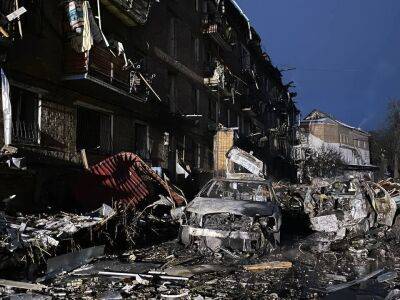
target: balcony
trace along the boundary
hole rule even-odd
[[[204,84],[210,88],[214,92],[219,92],[223,95],[227,97],[234,97],[243,95],[245,93],[246,85],[242,80],[236,76],[224,65],[220,61],[216,60],[215,63],[211,63],[207,64],[204,68],[204,75],[209,77],[204,78]]]
[[[149,13],[151,6],[152,0],[101,0],[101,3],[114,15],[122,21],[125,25],[130,26],[142,25],[146,23],[148,18]]]
[[[203,22],[204,26],[203,33],[207,35],[219,45],[223,50],[228,51],[232,51],[232,47],[230,43],[230,34],[229,26],[227,26],[223,25],[220,21],[216,21],[213,17],[208,16],[203,19]]]
[[[147,89],[144,81],[137,72],[124,69],[125,62],[123,57],[116,56],[107,48],[95,46],[87,53],[78,53],[68,47],[65,48],[64,65],[64,76],[63,80],[75,83],[78,87],[88,92],[101,94],[106,97],[111,97],[117,94],[124,97],[128,97],[138,101],[144,102],[147,98]]]

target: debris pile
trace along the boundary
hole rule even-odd
[[[143,208],[158,200],[162,194],[163,199],[169,200],[170,206],[176,206],[183,205],[186,201],[182,193],[175,187],[166,180],[164,180],[153,170],[138,156],[130,152],[122,152],[104,160],[89,168],[89,172],[82,179],[75,190],[75,195],[79,205],[93,208],[98,206],[102,203],[110,204],[114,202],[126,208],[137,209]]]
[[[388,192],[388,193],[393,199],[399,207],[400,205],[400,184],[399,182],[395,182],[394,180],[390,178],[391,179],[382,180],[378,182],[379,187],[380,186]]]
[[[84,236],[85,238],[92,239],[95,232],[99,232],[103,226],[115,216],[116,212],[110,207],[104,204],[102,207],[88,214],[82,215],[61,212],[53,215],[30,215],[15,217],[8,216],[3,213],[0,214],[0,254],[2,258],[2,264],[0,264],[0,269],[12,268],[16,266],[28,266],[31,264],[39,264],[45,262],[49,257],[53,256],[62,248],[70,250],[77,246],[78,242],[78,235]]]
[[[396,199],[399,195],[398,184],[391,179],[377,183],[352,178],[314,179],[311,185],[296,185],[280,182],[274,184],[260,177],[260,167],[244,175],[233,172],[226,178],[213,178],[186,207],[186,200],[178,189],[157,174],[133,153],[120,153],[91,167],[78,186],[75,195],[82,207],[100,207],[85,214],[65,213],[9,216],[2,212],[0,216],[0,270],[11,274],[0,279],[0,297],[13,299],[26,297],[42,299],[60,298],[99,299],[149,298],[170,299],[205,299],[228,298],[281,299],[316,298],[330,294],[339,297],[340,293],[368,284],[371,295],[396,297],[396,286],[400,286],[398,275],[400,251],[400,222],[396,218]],[[307,225],[314,231],[311,235],[300,226],[299,218],[290,220],[295,215],[303,215],[307,220]],[[287,234],[286,225],[291,222],[295,227],[295,234]],[[13,267],[21,272],[11,272]]]

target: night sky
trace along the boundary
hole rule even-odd
[[[369,130],[379,127],[383,123],[386,106],[389,99],[400,97],[400,0],[236,0],[239,4],[263,39],[263,46],[271,57],[272,61],[279,69],[296,68],[296,70],[284,72],[284,83],[294,81],[298,94],[297,101],[303,116],[315,108],[326,112],[351,125]]]

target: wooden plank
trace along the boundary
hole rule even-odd
[[[85,169],[88,170],[90,169],[89,166],[87,158],[86,151],[85,149],[81,149],[81,155],[83,163]]]
[[[267,262],[258,264],[250,265],[244,265],[243,268],[248,271],[255,272],[260,272],[268,270],[283,269],[287,269],[292,268],[292,264],[291,262],[279,261],[275,261],[271,262]]]
[[[26,290],[41,291],[48,288],[47,287],[47,286],[40,284],[35,284],[24,282],[15,281],[9,280],[0,279],[0,286],[4,286],[14,288],[22,289]]]

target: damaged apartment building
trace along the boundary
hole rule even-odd
[[[366,175],[372,178],[373,172],[378,168],[370,164],[370,134],[362,129],[350,126],[340,121],[328,114],[315,109],[303,119],[300,123],[298,135],[300,144],[293,148],[293,154],[299,168],[300,173],[304,171],[303,166],[307,156],[327,150],[334,151],[340,156],[344,166],[344,173],[351,175],[362,176]]]
[[[82,1],[7,0],[1,2],[0,47],[1,52],[3,113],[0,120],[0,142],[9,146],[6,151],[17,151],[17,157],[23,157],[28,170],[4,175],[9,181],[0,188],[0,199],[16,193],[21,198],[39,195],[44,189],[50,199],[60,197],[60,183],[66,192],[84,166],[93,165],[116,153],[123,151],[134,152],[155,169],[166,174],[170,180],[180,183],[190,176],[192,186],[200,185],[214,173],[213,137],[220,128],[233,128],[235,132],[235,144],[254,153],[266,163],[270,174],[277,170],[282,177],[291,174],[290,154],[295,138],[294,126],[299,113],[293,100],[295,96],[282,81],[282,75],[262,49],[260,37],[238,5],[232,0],[189,0],[185,1],[163,0],[114,0]],[[16,186],[11,176],[18,176],[20,184],[24,183],[25,189]],[[6,109],[9,102],[12,110]],[[31,177],[36,178],[31,185]]]

